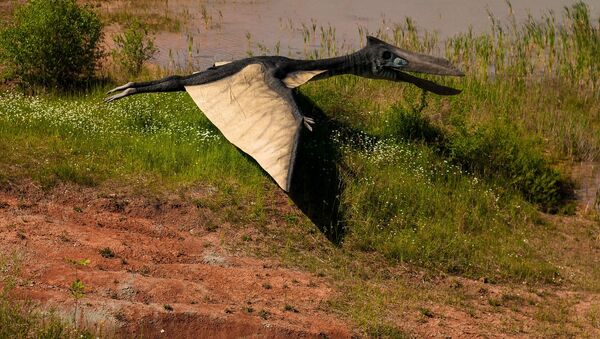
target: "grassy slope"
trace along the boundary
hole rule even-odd
[[[597,216],[587,215],[585,223],[571,217],[550,218],[540,214],[539,209],[570,214],[575,210],[567,199],[570,183],[563,162],[600,159],[600,106],[597,93],[598,80],[592,59],[579,59],[593,54],[598,44],[598,26],[588,20],[587,31],[575,25],[557,46],[557,64],[540,61],[549,47],[543,37],[536,48],[536,29],[515,27],[513,34],[455,38],[446,52],[469,72],[466,79],[444,80],[465,90],[458,97],[444,98],[427,95],[410,86],[344,76],[303,86],[299,98],[306,113],[317,118],[317,129],[305,135],[296,180],[300,183],[290,202],[305,211],[282,215],[272,206],[277,187],[252,160],[240,153],[221,136],[185,94],[140,95],[109,105],[101,103],[103,88],[86,95],[32,97],[6,92],[0,94],[0,174],[2,182],[31,178],[49,187],[62,180],[84,185],[101,185],[106,182],[161,191],[196,185],[211,185],[219,192],[212,201],[194,201],[220,211],[224,221],[244,230],[257,229],[259,241],[232,241],[232,250],[238,246],[259,255],[280,257],[286,263],[330,276],[342,293],[329,307],[351,318],[360,327],[372,333],[394,335],[398,314],[417,309],[425,315],[424,299],[468,309],[471,300],[458,289],[431,290],[436,284],[417,285],[398,269],[435,276],[448,274],[509,284],[525,282],[531,286],[550,284],[573,284],[579,289],[597,291],[600,272],[588,261],[561,253],[544,251],[568,234],[591,239],[598,233]],[[558,323],[571,320],[551,312],[563,309],[555,301],[539,307],[541,328],[553,330]],[[429,45],[407,26],[388,40],[425,51]],[[529,52],[524,57],[502,59],[501,53]],[[566,45],[580,36],[590,44]],[[516,60],[533,60],[531,67],[522,67]],[[492,76],[487,72],[489,62],[499,71]],[[578,333],[576,329],[563,329],[565,333]],[[586,272],[573,277],[572,271]]]

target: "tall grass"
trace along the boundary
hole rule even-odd
[[[500,117],[511,120],[522,129],[525,135],[538,137],[547,144],[543,146],[555,158],[579,161],[600,161],[600,110],[599,106],[600,88],[598,57],[600,50],[600,18],[591,18],[588,6],[582,2],[576,2],[558,14],[549,11],[540,18],[528,17],[525,22],[517,22],[509,2],[509,22],[502,22],[490,13],[490,30],[486,33],[475,34],[472,30],[449,38],[443,43],[435,32],[420,30],[414,21],[407,17],[404,23],[390,23],[382,20],[380,27],[371,33],[363,26],[358,27],[360,41],[364,44],[366,34],[373,34],[395,45],[422,53],[444,55],[466,72],[467,76],[459,81],[448,79],[434,79],[452,85],[459,85],[464,91],[452,107],[452,113],[461,113],[466,116],[466,122],[478,124],[484,121],[490,123]],[[314,24],[302,24],[305,54],[310,58],[320,58],[339,55],[350,52],[350,46],[338,41],[334,28]],[[390,106],[397,98],[390,97],[384,100],[384,105]]]
[[[570,7],[565,7],[560,25],[553,11],[545,14],[540,21],[531,16],[523,23],[517,23],[512,11],[509,24],[503,24],[490,13],[492,33],[475,36],[471,32],[449,39],[446,44],[446,55],[452,59],[463,64],[469,73],[474,75],[479,79],[489,79],[502,78],[502,82],[521,83],[527,79],[542,80],[559,80],[562,86],[575,85],[586,95],[597,96],[599,68],[597,61],[598,52],[600,52],[600,22],[594,22],[590,15],[589,9],[585,3],[579,2]]]

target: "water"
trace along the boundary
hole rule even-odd
[[[301,58],[304,53],[304,43],[302,35],[302,23],[310,27],[314,21],[318,26],[335,27],[338,48],[352,50],[360,48],[358,27],[364,27],[369,32],[375,33],[385,20],[387,28],[394,23],[404,22],[406,17],[413,18],[418,28],[437,32],[442,41],[447,37],[472,28],[474,32],[487,31],[490,26],[489,11],[502,21],[507,23],[509,16],[509,7],[504,0],[359,0],[337,1],[313,0],[261,0],[216,1],[183,0],[165,0],[160,10],[182,19],[182,31],[177,33],[162,32],[157,35],[158,54],[156,60],[161,66],[191,66],[196,69],[203,69],[216,61],[237,59],[248,56],[248,50],[258,53],[276,54],[274,46],[279,42],[281,55]],[[512,4],[515,17],[519,22],[530,14],[537,18],[550,11],[561,14],[564,7],[573,4],[573,0],[514,0]],[[600,0],[586,0],[594,19],[600,14]],[[211,28],[207,29],[201,12],[204,4],[208,16],[212,16]],[[255,47],[258,42],[270,49],[260,51]]]

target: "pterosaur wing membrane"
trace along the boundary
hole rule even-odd
[[[186,90],[197,105],[230,142],[255,159],[266,172],[270,174],[282,189],[289,192],[295,157],[295,153],[303,119],[299,113],[290,91],[282,82],[266,72],[266,68],[261,63],[254,63],[246,66],[233,75],[212,82],[199,85],[185,86]]]

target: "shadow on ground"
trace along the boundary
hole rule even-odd
[[[346,233],[346,227],[340,208],[340,198],[344,188],[344,182],[340,167],[340,153],[331,136],[337,124],[325,115],[309,98],[300,93],[295,93],[295,98],[301,110],[306,116],[311,117],[316,121],[312,132],[304,127],[300,138],[292,181],[292,185],[289,195],[294,202],[328,238],[333,244],[340,244]]]

